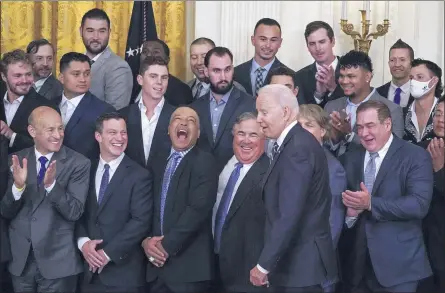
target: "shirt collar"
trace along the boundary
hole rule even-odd
[[[338,62],[338,58],[336,57],[332,63],[329,65],[335,70],[337,68]],[[319,65],[316,61],[315,65],[316,63],[316,68],[318,72],[321,67],[321,65]]]
[[[410,80],[407,81],[409,82],[407,82],[401,86],[400,86],[402,92],[406,94],[410,93]],[[398,87],[399,89],[399,86],[396,85],[392,82],[394,81],[391,81],[390,85],[395,91]]]
[[[202,83],[203,89],[208,89],[210,87],[210,83],[206,83],[201,81],[195,76],[196,80],[195,85],[195,87],[198,87],[200,83],[201,85]]]
[[[355,104],[351,102],[349,96],[347,99],[347,104],[351,106],[357,107],[361,104],[368,101],[374,93],[376,90],[374,87],[373,89],[369,95],[361,102],[359,104]]]
[[[45,82],[52,74],[51,72],[50,75],[48,77],[41,79],[38,80],[34,82],[35,87],[41,87]]]
[[[108,45],[104,50],[91,59],[91,61],[92,61],[96,62],[100,56],[104,53],[105,49],[106,51],[108,47]]]
[[[252,72],[256,72],[257,69],[261,67],[255,60],[256,59],[251,59],[253,60],[252,65]],[[273,60],[261,68],[267,69],[266,70],[267,72],[269,71],[273,63],[274,63],[276,59],[274,56]]]
[[[165,102],[164,95],[156,106],[154,110],[155,113],[160,113],[165,103]],[[138,103],[138,104],[140,111],[144,112],[145,113],[147,109],[143,102],[143,99],[141,98]]]
[[[38,162],[40,157],[43,156],[45,156],[47,158],[48,162],[50,161],[54,153],[54,152],[49,153],[45,155],[43,155],[35,148],[34,147],[36,160]]]
[[[232,88],[228,91],[230,92],[228,92],[222,96],[221,100],[225,102],[223,103],[227,103],[232,91],[234,86],[232,84]],[[214,101],[216,104],[216,99],[214,97],[213,92],[210,92],[210,101]]]
[[[434,99],[434,102],[430,110],[430,115],[429,115],[430,117],[432,113],[435,108],[435,107],[437,104],[439,99],[436,96]],[[415,103],[413,102],[410,107],[410,111],[413,113],[415,113]]]
[[[102,156],[100,155],[99,163],[99,167],[102,169],[103,169],[105,164],[107,164],[109,165],[111,170],[115,171],[123,159],[125,155],[124,151],[120,156],[115,159],[110,161],[111,162],[105,162],[107,161],[103,160]]]
[[[192,150],[194,146],[193,146],[188,149],[184,151],[179,151],[181,152],[176,151],[172,146],[171,151],[169,157],[168,156],[167,161],[171,158],[172,154],[176,152],[177,154],[178,152],[183,159],[184,157],[188,152]]]
[[[294,121],[285,128],[277,139],[276,142],[277,143],[280,148],[282,144],[287,135],[292,128],[293,127],[298,123],[298,121]]]
[[[11,104],[8,99],[8,95],[7,97],[8,92],[6,92],[4,96],[4,103]],[[13,102],[18,101],[19,105],[23,100],[24,96],[21,96],[15,100],[16,101]]]
[[[230,159],[229,163],[233,165],[234,165],[239,162],[240,163],[242,164],[239,159],[235,156],[237,155],[232,155],[234,156]],[[253,162],[249,164],[243,164],[243,167],[244,169],[249,168],[255,163],[258,159]]]
[[[391,134],[390,137],[383,147],[377,152],[379,156],[379,158],[383,159],[386,155],[393,140],[393,134]],[[366,152],[368,156],[370,155],[369,151]]]
[[[61,106],[65,105],[67,101],[68,101],[76,107],[77,107],[82,99],[85,95],[85,94],[80,95],[75,97],[71,99],[67,99],[63,92],[62,97]]]

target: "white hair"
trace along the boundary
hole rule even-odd
[[[291,90],[287,87],[283,85],[279,84],[270,84],[263,87],[259,90],[258,95],[266,96],[272,98],[279,103],[281,107],[288,107],[292,111],[295,116],[299,113],[299,104],[297,98]]]

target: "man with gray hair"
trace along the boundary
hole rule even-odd
[[[271,286],[273,292],[322,292],[321,284],[327,279],[333,280],[337,275],[337,269],[336,258],[331,235],[329,220],[331,201],[327,160],[322,147],[317,141],[312,134],[302,128],[297,121],[297,116],[299,109],[298,102],[290,89],[283,85],[274,84],[265,86],[259,91],[256,106],[258,113],[257,119],[266,137],[276,139],[273,150],[273,160],[262,181],[263,196],[266,212],[266,219],[264,245],[257,263],[250,272],[250,282],[256,286]]]
[[[264,237],[264,228],[266,215],[261,190],[261,181],[269,166],[269,159],[264,153],[265,138],[256,120],[257,116],[251,112],[244,112],[236,118],[232,131],[233,135],[233,146],[234,154],[225,166],[219,177],[217,197],[213,210],[212,224],[214,240],[214,250],[217,262],[216,291],[221,292],[246,292],[259,291],[249,281],[249,270],[245,269],[255,266],[261,251]]]

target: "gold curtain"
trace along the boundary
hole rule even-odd
[[[124,58],[128,31],[132,12],[133,1],[8,1],[0,2],[0,10],[1,14],[0,23],[1,30],[0,35],[0,54],[19,48],[25,50],[28,43],[35,39],[46,38],[56,47],[56,60],[60,60],[61,55],[71,51],[86,52],[79,32],[82,15],[89,10],[96,7],[106,10],[111,22],[111,32],[109,45],[115,53]],[[169,68],[171,73],[179,78],[184,79],[186,74],[186,53],[187,49],[185,45],[186,35],[185,2],[173,1],[154,2],[153,5],[158,37],[166,42],[170,49],[170,63]],[[57,74],[59,65],[57,61],[56,68]]]

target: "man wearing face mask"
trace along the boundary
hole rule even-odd
[[[434,113],[438,100],[442,93],[443,89],[441,80],[442,76],[442,71],[440,67],[432,61],[419,59],[415,59],[411,64],[412,68],[411,69],[410,76],[411,80],[410,89],[411,94],[415,100],[404,110],[405,124],[404,139],[417,144],[422,141],[430,140],[434,136],[433,129],[433,119]]]

